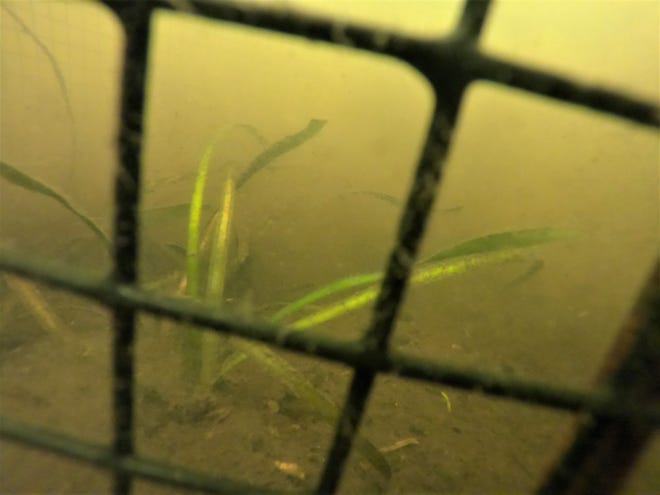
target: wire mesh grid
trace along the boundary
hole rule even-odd
[[[648,289],[635,313],[631,341],[621,347],[629,350],[605,376],[609,385],[589,393],[540,382],[451,365],[388,350],[389,340],[440,182],[455,123],[465,91],[473,81],[486,80],[600,111],[654,128],[660,127],[659,109],[650,103],[493,58],[480,52],[476,45],[491,5],[489,1],[467,1],[458,24],[451,35],[440,40],[422,40],[398,34],[276,10],[197,1],[147,2],[105,2],[118,16],[126,32],[120,136],[118,146],[121,166],[115,183],[115,226],[112,277],[103,281],[58,265],[3,250],[0,268],[55,287],[59,287],[104,304],[113,311],[113,393],[114,441],[111,446],[93,444],[7,418],[1,418],[1,436],[108,468],[114,472],[114,493],[128,493],[134,477],[215,493],[269,493],[268,489],[144,459],[136,454],[134,443],[134,349],[136,312],[142,311],[342,363],[355,370],[316,493],[335,493],[376,376],[383,372],[580,413],[590,418],[590,428],[579,430],[570,449],[542,484],[539,493],[582,493],[614,489],[660,421],[660,410],[657,406],[658,345],[658,271],[651,276]],[[444,104],[435,108],[432,123],[408,198],[371,321],[362,339],[353,342],[301,333],[285,333],[275,325],[236,321],[203,304],[145,293],[135,287],[137,247],[136,207],[139,202],[141,141],[145,98],[145,76],[150,34],[150,17],[155,9],[172,7],[204,16],[333,43],[394,57],[412,65],[426,77]],[[602,439],[616,426],[615,444],[620,447],[626,438],[628,453],[617,476],[602,484],[611,449],[604,448]],[[595,471],[580,472],[581,465],[597,449],[606,457]]]

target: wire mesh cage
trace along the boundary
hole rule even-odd
[[[639,464],[649,473],[640,486],[651,490],[658,447],[651,440],[659,422],[660,355],[657,174],[658,104],[490,55],[480,45],[493,4],[478,0],[464,2],[444,34],[413,33],[266,5],[186,0],[79,2],[80,9],[105,9],[96,24],[79,22],[77,9],[2,4],[5,67],[4,92],[35,103],[42,118],[15,134],[3,123],[2,176],[13,188],[36,197],[34,204],[14,197],[2,206],[21,222],[6,226],[0,260],[3,277],[3,413],[0,424],[8,459],[25,458],[27,477],[39,465],[57,472],[71,458],[80,478],[70,489],[169,491],[167,487],[217,493],[453,492],[615,493]],[[605,210],[617,234],[635,239],[636,260],[624,260],[604,221],[545,228]],[[469,237],[460,228],[485,216],[499,229],[438,251],[436,244]],[[611,187],[606,158],[618,166],[634,159],[643,164]],[[32,142],[50,151],[41,179],[16,161],[40,162]],[[624,136],[620,160],[600,157],[602,142]],[[569,214],[531,198],[546,193],[548,203],[587,197]],[[567,241],[566,251],[526,257],[527,247]],[[599,137],[587,154],[571,159],[565,150],[584,142],[592,132]],[[86,239],[68,226],[55,237],[47,227],[61,228],[60,213],[86,229]],[[93,203],[106,196],[113,208],[90,215],[76,205]],[[44,234],[28,248],[14,238],[13,229]],[[123,55],[108,59],[101,45],[104,36],[123,47]],[[463,175],[474,163],[501,162],[503,157],[529,163],[476,168],[472,175]],[[67,88],[71,80],[96,90],[74,99]],[[206,177],[222,185],[213,200],[203,200]],[[186,242],[168,242],[168,229],[174,223],[186,232]],[[118,115],[95,103],[100,93],[118,104]],[[117,130],[96,135],[90,129],[99,122],[115,122]],[[527,129],[530,111],[542,122],[540,135]],[[228,79],[235,85],[217,87],[211,100],[201,89]],[[601,185],[608,195],[586,195],[584,175],[594,189]],[[121,89],[97,86],[120,73]],[[329,113],[348,119],[343,133],[334,126]],[[58,23],[76,27],[75,35],[47,28]],[[577,329],[607,327],[597,339]],[[347,89],[336,97],[319,79]],[[60,101],[58,108],[40,108],[41,98]],[[25,78],[41,79],[50,73],[47,84],[24,85]],[[50,492],[14,474],[15,483]],[[112,475],[98,483],[90,466]],[[70,36],[92,49],[74,52]],[[546,442],[562,436],[549,457]],[[599,260],[587,261],[595,245],[601,251]],[[322,297],[348,293],[326,306]],[[595,161],[591,169],[575,166],[579,160]],[[449,290],[434,282],[457,279]],[[623,198],[606,210],[593,206]],[[41,449],[27,455],[17,444]],[[628,294],[606,307],[617,291]],[[536,279],[549,269],[554,273],[544,282]],[[250,124],[264,114],[263,129]],[[199,43],[190,34],[211,33]],[[444,232],[454,222],[456,239]],[[186,200],[170,204],[180,190]],[[285,155],[299,157],[278,167]],[[517,215],[514,231],[506,213]],[[3,113],[14,111],[7,96]],[[32,360],[19,359],[27,346]],[[290,317],[304,307],[307,316]],[[68,123],[51,129],[48,121]]]

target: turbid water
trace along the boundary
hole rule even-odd
[[[155,23],[146,120],[142,211],[189,203],[198,161],[211,137],[221,129],[245,123],[258,131],[264,142],[239,131],[210,165],[208,195],[217,205],[224,173],[231,167],[239,176],[268,144],[295,134],[315,119],[328,122],[310,141],[252,177],[235,199],[235,257],[244,261],[229,281],[227,299],[238,314],[268,317],[291,301],[338,278],[383,270],[434,104],[428,85],[407,66],[379,58],[247,29],[162,14]],[[393,337],[393,347],[415,355],[578,387],[589,387],[658,251],[658,150],[656,133],[618,120],[488,84],[472,85],[460,114],[439,197],[422,246],[422,257],[470,238],[504,231],[548,227],[580,230],[582,237],[532,249],[543,268],[513,284],[530,266],[505,263],[409,291]],[[4,2],[41,38],[61,67],[75,121],[76,153],[72,156],[66,106],[48,60],[10,16],[2,16],[2,159],[63,193],[107,231],[111,232],[120,50],[119,30],[108,12],[91,3]],[[310,488],[318,478],[333,427],[296,397],[252,358],[241,361],[212,389],[191,386],[181,377],[180,329],[140,315],[137,348],[137,448],[141,455],[275,488]],[[362,456],[352,456],[341,493],[530,493],[563,437],[571,415],[445,387],[380,376],[369,404],[363,432],[390,464],[390,483]],[[102,308],[61,293],[18,284],[3,277],[0,286],[0,403],[2,415],[99,442],[110,441],[110,315]],[[613,3],[598,9],[541,2],[534,13],[519,2],[503,2],[489,25],[483,45],[490,50],[652,98],[658,94],[657,48],[649,48],[657,27],[657,7],[643,1],[623,10]],[[51,200],[1,182],[2,244],[104,274],[110,257],[79,220]],[[111,483],[106,473],[3,441],[0,492],[108,492]],[[165,284],[151,289],[175,295],[186,236],[186,207],[142,224],[141,281],[174,274]],[[351,370],[328,362],[282,353],[319,391],[341,403]],[[656,469],[660,446],[657,441],[643,458],[626,493],[653,493],[660,484]],[[339,336],[358,336],[370,319],[368,307],[325,323],[317,330]],[[406,29],[427,28],[431,18],[452,19],[420,2],[415,8],[391,7]],[[46,302],[73,338],[59,340],[46,330],[39,303]],[[175,493],[160,486],[138,481],[137,493]],[[550,32],[560,32],[576,46],[558,46]],[[622,37],[600,32],[601,25],[620,26]],[[576,38],[571,21],[594,36]],[[377,22],[393,22],[378,11],[368,14]],[[607,51],[608,64],[593,64]]]

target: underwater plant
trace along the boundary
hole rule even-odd
[[[210,220],[202,227],[201,222],[212,155],[225,144],[229,132],[241,128],[263,144],[263,140],[251,126],[240,125],[221,130],[208,143],[197,166],[190,202],[172,206],[169,210],[187,213],[187,241],[185,247],[172,246],[175,258],[185,262],[178,272],[178,289],[181,295],[223,307],[231,264],[230,247],[232,236],[235,199],[245,184],[278,159],[315,137],[327,123],[313,118],[303,129],[263,148],[234,179],[233,171],[225,171],[223,192],[216,206],[205,206],[212,211]],[[209,390],[234,368],[247,359],[254,360],[293,395],[315,411],[326,421],[334,422],[338,414],[338,406],[288,361],[265,345],[243,339],[228,337],[189,326],[181,331],[183,371],[189,383]],[[410,281],[411,288],[436,282],[474,270],[479,267],[515,260],[533,260],[532,271],[538,270],[538,262],[526,252],[526,248],[576,236],[575,231],[549,228],[541,228],[496,233],[471,239],[439,251],[415,264]],[[383,272],[375,272],[347,276],[303,294],[268,317],[269,321],[282,326],[282,332],[304,331],[366,306],[376,299]],[[109,238],[91,217],[51,187],[0,160],[0,176],[13,184],[33,193],[54,199],[82,222],[105,248],[110,249]],[[26,287],[13,282],[10,286],[44,326],[57,315],[35,286]],[[356,440],[356,449],[383,475],[389,476],[389,465],[381,452],[361,434]],[[156,287],[161,281],[156,277],[145,286]],[[141,213],[141,221],[147,221],[149,210]],[[66,334],[58,325],[57,335]],[[449,398],[443,394],[449,408]],[[155,213],[163,214],[162,208]]]
[[[230,265],[230,245],[236,196],[247,182],[281,157],[307,142],[322,130],[327,122],[312,118],[304,129],[264,147],[235,179],[230,171],[225,171],[224,190],[212,211],[211,218],[202,228],[201,221],[205,194],[212,154],[224,145],[230,130],[242,129],[252,135],[263,145],[263,140],[251,126],[240,125],[221,130],[207,145],[197,167],[190,202],[141,213],[140,221],[147,222],[151,213],[166,217],[172,213],[187,213],[187,242],[185,247],[170,245],[174,259],[186,261],[177,273],[179,293],[184,296],[223,306]],[[233,369],[248,359],[254,360],[293,395],[329,422],[334,422],[338,415],[338,406],[319,390],[292,364],[265,345],[243,339],[226,337],[190,326],[182,330],[181,353],[184,377],[194,386],[209,391]],[[469,272],[480,267],[515,260],[533,260],[531,268],[522,278],[539,269],[539,262],[524,251],[530,247],[573,237],[576,231],[553,228],[540,228],[502,232],[474,238],[441,250],[415,264],[410,280],[410,288],[418,287]],[[310,291],[287,304],[267,318],[271,323],[281,325],[283,334],[310,329],[363,307],[374,301],[378,294],[383,272],[375,272],[347,276]],[[109,238],[90,216],[53,188],[4,161],[0,161],[0,176],[11,183],[30,192],[55,200],[85,225],[103,247],[110,250]],[[73,337],[37,287],[14,277],[5,276],[11,290],[15,292],[48,333],[60,340],[72,341]],[[389,464],[382,454],[364,435],[357,435],[356,448],[383,476],[389,476]],[[157,278],[144,283],[143,287],[157,287],[162,281]],[[450,410],[451,404],[447,395],[441,392]]]
[[[223,307],[226,299],[226,287],[234,264],[243,262],[241,253],[231,253],[235,200],[243,187],[280,158],[315,137],[326,125],[325,120],[313,119],[303,129],[268,146],[254,127],[243,124],[221,130],[207,145],[194,174],[194,187],[189,202],[141,211],[139,221],[143,226],[160,217],[166,220],[180,214],[186,215],[186,244],[161,246],[145,236],[141,242],[151,244],[180,267],[174,274],[181,296],[202,300]],[[334,422],[338,415],[338,406],[315,386],[292,364],[265,345],[243,339],[222,337],[218,334],[189,326],[181,330],[183,372],[189,382],[208,389],[247,359],[254,360],[298,398],[327,421]],[[530,258],[525,248],[571,237],[576,233],[567,230],[543,228],[496,233],[468,240],[452,247],[443,249],[416,264],[410,282],[411,289],[471,271],[485,265]],[[301,295],[268,317],[270,321],[282,326],[282,332],[305,331],[364,307],[376,299],[383,272],[348,275]],[[225,144],[229,131],[238,129],[247,132],[262,146],[262,150],[238,173],[225,173],[223,193],[215,206],[204,201],[212,155]],[[10,275],[3,275],[8,286],[52,339],[75,344],[75,336],[36,284]],[[0,177],[27,191],[54,200],[84,224],[93,235],[93,242],[109,252],[111,245],[109,237],[99,225],[70,199],[43,182],[21,171],[19,167],[0,161]],[[75,122],[67,87],[56,60],[45,44],[6,6],[0,5],[20,26],[46,57],[56,78],[71,128],[71,150],[75,154]],[[362,435],[357,435],[356,448],[380,473],[389,477],[389,466],[381,451]],[[141,284],[144,289],[153,289],[171,281],[171,275],[151,274]],[[380,192],[360,191],[353,193],[367,195],[400,207],[399,199]],[[202,212],[212,211],[210,220],[202,227]],[[539,269],[537,259],[531,270]],[[74,168],[69,171],[69,186]],[[441,392],[450,408],[449,398]]]

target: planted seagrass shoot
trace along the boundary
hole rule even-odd
[[[234,310],[228,303],[230,288],[251,256],[249,239],[237,227],[236,215],[242,188],[266,169],[275,167],[279,159],[309,141],[323,129],[325,121],[312,118],[304,128],[269,145],[253,127],[245,125],[229,127],[218,132],[206,146],[192,176],[192,191],[188,202],[141,211],[140,221],[145,225],[174,218],[184,218],[186,245],[157,243],[146,234],[141,241],[168,263],[165,271],[156,266],[145,273],[141,284],[147,291],[173,285],[180,296],[195,299],[231,314]],[[190,386],[212,393],[214,387],[246,361],[252,361],[266,372],[269,377],[283,386],[289,394],[326,421],[334,424],[338,414],[337,404],[280,354],[262,344],[187,325],[178,329],[183,376]],[[408,290],[422,290],[426,286],[447,281],[486,266],[518,261],[527,263],[528,268],[519,278],[520,282],[537,271],[543,264],[532,252],[532,247],[576,237],[576,231],[551,228],[539,228],[501,232],[477,237],[438,250],[414,265]],[[262,313],[261,317],[281,326],[282,334],[312,330],[351,313],[365,311],[377,297],[383,277],[383,272],[372,272],[350,274],[299,294],[276,311]],[[110,249],[108,236],[89,215],[51,187],[5,162],[0,162],[0,175],[7,181],[27,191],[56,201],[87,228],[91,241]],[[253,138],[262,149],[247,163],[212,170],[215,155],[222,156],[224,147],[229,146],[229,133],[238,130]],[[9,288],[22,295],[22,300],[34,314],[42,314],[40,321],[56,339],[71,340],[67,330],[50,325],[57,312],[35,288],[27,289],[13,283]],[[355,443],[357,452],[385,477],[390,475],[389,465],[383,454],[361,433]],[[442,392],[449,409],[451,404],[447,395]],[[387,197],[388,203],[397,204],[396,199]]]
[[[212,154],[221,147],[228,131],[222,131],[207,146],[198,165],[189,211],[186,253],[186,269],[179,286],[188,297],[202,300],[221,308],[225,305],[225,290],[232,265],[230,257],[230,244],[233,233],[233,216],[235,197],[246,183],[278,158],[306,142],[323,128],[325,121],[313,119],[300,131],[284,138],[267,147],[253,159],[234,182],[233,171],[227,171],[219,204],[206,226],[201,229],[201,213]],[[224,338],[214,333],[189,326],[183,331],[182,352],[184,373],[188,381],[209,388],[236,366],[247,358],[253,359],[295,397],[304,403],[326,421],[333,422],[338,414],[338,408],[332,400],[314,386],[295,367],[266,346],[237,338]],[[384,476],[389,478],[390,472],[389,464],[376,447],[360,434],[356,440],[356,449]],[[208,267],[205,275],[201,266]],[[238,263],[245,261],[239,256]]]
[[[312,119],[305,128],[266,147],[241,171],[224,170],[224,187],[210,220],[205,226],[201,226],[202,209],[213,153],[221,153],[231,131],[237,128],[249,133],[262,143],[263,139],[252,127],[244,125],[221,130],[207,145],[198,166],[190,202],[185,253],[185,272],[179,285],[187,296],[209,302],[222,308],[225,303],[225,290],[229,276],[235,273],[248,256],[249,248],[245,241],[238,238],[233,220],[235,197],[249,180],[281,156],[293,150],[315,136],[325,126],[325,121]],[[211,385],[222,375],[245,358],[243,351],[232,352],[222,363],[218,363],[220,352],[219,343],[220,339],[216,334],[209,332],[189,331],[183,335],[183,355],[184,371],[189,381],[200,382],[207,386]],[[232,243],[241,246],[230,255]]]
[[[471,239],[445,249],[440,250],[415,265],[410,281],[412,288],[454,277],[474,270],[480,267],[512,261],[528,260],[532,262],[530,269],[523,276],[531,274],[539,269],[539,261],[523,250],[529,247],[575,237],[579,234],[575,230],[546,228],[544,229],[530,229],[498,233]],[[364,307],[376,299],[383,276],[382,271],[349,276],[332,282],[306,294],[283,307],[272,316],[272,322],[283,323],[287,331],[296,331],[311,328],[343,315]],[[309,306],[317,305],[321,300],[329,301],[323,307],[308,311]]]

